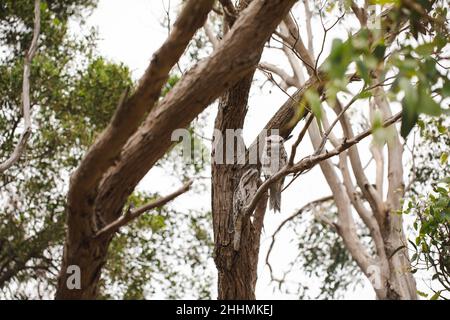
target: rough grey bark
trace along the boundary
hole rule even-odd
[[[259,249],[260,227],[256,228],[247,215],[243,218],[241,232],[241,239],[239,251],[235,251],[233,247],[233,233],[229,231],[230,220],[233,215],[233,198],[234,192],[245,169],[244,165],[237,164],[238,155],[235,155],[235,164],[212,164],[212,172],[211,189],[214,238],[215,245],[214,258],[218,271],[218,299],[255,299],[255,290]],[[214,159],[216,152],[226,153],[217,149],[219,145],[225,148],[227,141],[225,133],[227,129],[242,129],[247,111],[248,96],[253,77],[253,72],[241,80],[221,97],[215,122],[215,129],[222,133],[223,141],[215,141],[212,158]]]

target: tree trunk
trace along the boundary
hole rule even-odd
[[[93,299],[97,297],[99,292],[99,288],[98,286],[102,268],[106,262],[106,256],[109,243],[109,240],[105,242],[86,241],[82,246],[76,248],[72,248],[70,243],[66,242],[64,250],[66,254],[62,262],[61,270],[65,270],[67,272],[60,272],[58,279],[57,289],[55,299],[59,300],[76,299]],[[80,288],[71,288],[70,283],[72,282],[71,277],[76,276],[76,274],[69,272],[71,266],[78,266],[80,271]]]
[[[234,164],[222,164],[212,163],[212,206],[214,237],[215,245],[214,258],[218,271],[218,299],[255,299],[255,288],[257,276],[257,267],[259,248],[260,227],[255,225],[248,217],[243,220],[240,250],[236,252],[233,247],[233,233],[230,233],[229,224],[233,214],[233,194],[245,169],[243,165],[237,164],[238,155],[235,153]],[[219,152],[225,156],[227,142],[226,129],[242,129],[247,110],[247,102],[253,76],[253,72],[240,81],[220,98],[218,112],[215,123],[215,129],[222,134],[215,137],[212,158]],[[218,150],[219,145],[222,149]]]

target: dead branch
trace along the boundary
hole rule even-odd
[[[0,164],[0,173],[2,173],[17,162],[25,150],[32,130],[30,94],[30,80],[31,64],[37,50],[37,45],[40,33],[40,0],[35,0],[34,7],[34,20],[33,37],[29,48],[25,56],[24,61],[22,92],[22,109],[24,121],[24,128],[20,138],[13,152],[7,160]]]

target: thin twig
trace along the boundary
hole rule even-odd
[[[359,93],[352,97],[352,98],[340,112],[329,127],[325,132],[323,136],[322,140],[319,146],[315,152],[315,156],[316,155],[321,153],[326,143],[331,132],[337,123],[342,117],[347,110],[358,100],[362,93],[364,93],[374,89],[381,86],[385,85],[385,82],[392,79],[393,78],[395,78],[395,75],[391,77],[385,78],[384,80],[380,82],[366,88],[363,88]]]
[[[295,158],[296,152],[298,146],[305,136],[309,126],[311,123],[314,117],[314,113],[310,113],[301,132],[300,132],[298,137],[294,144],[292,146],[291,153],[288,164],[292,166]]]
[[[133,211],[129,210],[127,211],[115,221],[109,224],[100,230],[94,235],[93,239],[103,239],[106,237],[111,235],[119,230],[123,226],[127,224],[131,221],[139,217],[144,213],[155,208],[161,207],[174,199],[189,190],[193,182],[191,180],[186,183],[178,190],[164,197],[158,199],[137,209]]]
[[[326,28],[323,22],[322,13],[320,10],[319,15],[322,25],[324,33],[323,40],[322,38],[322,43],[320,51],[317,57],[315,62],[314,69],[313,68],[316,77],[320,80],[318,72],[318,66],[319,60],[324,50],[325,43],[327,35],[328,32],[345,16],[345,12],[340,16],[337,19],[329,28]]]

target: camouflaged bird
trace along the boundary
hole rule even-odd
[[[284,140],[281,136],[277,135],[271,135],[265,139],[265,144],[262,155],[261,159],[262,165],[262,171],[266,179],[266,180],[275,174],[282,168],[286,165],[287,161],[287,155],[286,151],[284,147]],[[277,181],[270,186],[269,191],[269,207],[275,211],[273,212],[280,212],[281,206],[281,194],[284,181],[284,178]]]

